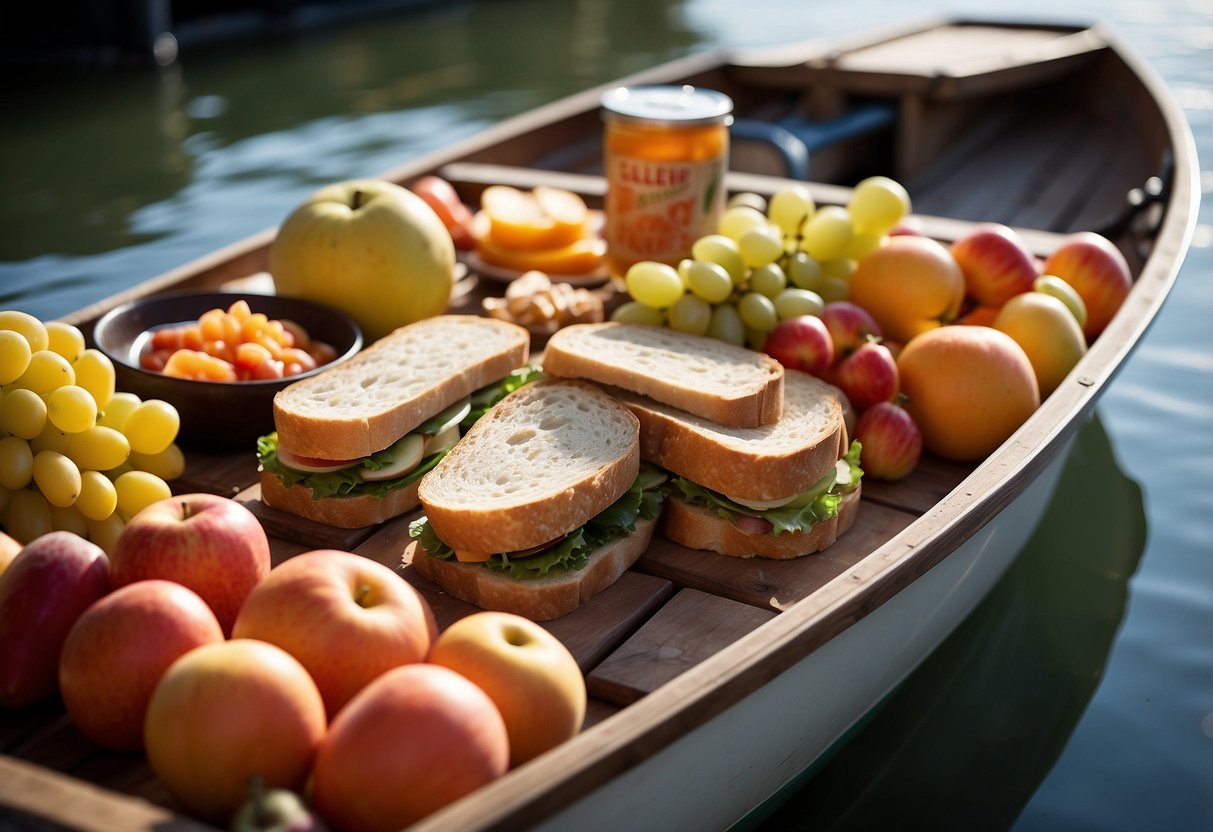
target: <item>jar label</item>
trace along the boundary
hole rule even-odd
[[[606,197],[606,235],[612,261],[627,265],[642,260],[654,260],[673,264],[690,255],[691,246],[699,238],[714,231],[724,208],[724,160],[718,158],[702,162],[650,161],[620,154],[608,154],[605,160],[609,188]]]

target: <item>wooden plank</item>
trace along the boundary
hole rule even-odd
[[[186,461],[185,472],[172,484],[176,493],[206,492],[228,497],[233,497],[258,481],[258,466],[255,448],[250,446],[247,453],[217,452],[183,446],[182,450]]]
[[[676,585],[691,588],[766,610],[781,611],[809,596],[879,547],[911,523],[916,515],[869,502],[865,499],[855,526],[824,551],[790,560],[776,560],[759,557],[741,558],[688,549],[658,536],[637,564],[638,569],[673,581]]]
[[[914,471],[905,478],[894,481],[881,481],[866,475],[863,480],[863,499],[865,503],[876,503],[915,514],[923,514],[949,493],[973,470],[973,466],[950,462],[929,454],[924,454]]]
[[[631,638],[588,675],[587,685],[592,695],[620,704],[634,702],[698,664],[773,618],[776,614],[692,589],[684,589],[679,592]]]
[[[267,506],[260,498],[260,484],[256,483],[234,497],[249,509],[258,519],[269,536],[293,542],[309,548],[329,548],[350,551],[376,531],[374,526],[351,529],[344,529],[324,524]]]

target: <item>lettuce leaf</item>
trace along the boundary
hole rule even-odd
[[[859,466],[860,442],[853,441],[846,455],[834,469],[789,504],[775,509],[759,510],[745,506],[703,486],[681,477],[673,478],[672,485],[677,487],[687,502],[700,507],[732,523],[741,515],[764,519],[771,523],[773,535],[808,530],[816,523],[835,517],[844,496],[858,486],[863,473]]]
[[[664,476],[653,476],[654,469],[649,469],[617,500],[581,527],[571,532],[557,544],[536,554],[522,557],[511,557],[510,553],[497,553],[481,565],[485,568],[508,574],[515,579],[524,580],[583,568],[594,550],[612,541],[623,538],[635,531],[637,518],[649,520],[657,516],[665,496]],[[429,556],[444,559],[454,557],[454,551],[436,536],[425,517],[410,524],[409,533],[426,551]]]
[[[513,371],[502,380],[479,390],[471,395],[471,410],[460,424],[460,432],[465,432],[493,406],[502,400],[505,396],[524,385],[542,378],[542,370],[534,365],[529,365]]]

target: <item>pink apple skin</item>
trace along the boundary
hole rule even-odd
[[[119,588],[89,607],[70,630],[59,661],[59,687],[68,713],[84,735],[103,746],[120,751],[142,750],[144,718],[153,690],[163,674],[176,659],[198,646],[223,641],[224,635],[213,612],[197,594],[178,583],[150,579]]]
[[[240,607],[251,590],[270,571],[271,561],[268,539],[256,516],[240,503],[214,494],[200,493],[174,496],[150,505],[131,519],[118,537],[110,557],[112,582],[115,588],[142,580],[158,578],[177,582],[193,590],[210,606],[228,637]]]
[[[884,480],[895,480],[904,477],[914,470],[921,456],[923,443],[921,431],[908,412],[893,402],[881,402],[872,406],[860,416],[855,428],[855,439],[861,443],[861,466],[866,476]]]
[[[1079,232],[1068,236],[1046,260],[1042,268],[1043,273],[1055,275],[1070,284],[1079,294],[1087,307],[1087,320],[1083,329],[1088,342],[1092,341],[1109,323],[1124,301],[1132,287],[1132,278],[1127,262],[1119,250],[1107,239],[1093,232]]]
[[[825,324],[833,342],[835,359],[840,360],[869,340],[882,338],[882,333],[879,325],[871,314],[861,307],[848,301],[836,301],[825,304],[819,317]]]
[[[891,400],[898,391],[899,379],[896,361],[891,351],[882,344],[867,341],[841,361],[833,373],[834,383],[846,393],[856,411],[861,414],[877,403]]]
[[[830,367],[835,358],[833,341],[825,324],[819,317],[805,315],[786,319],[778,323],[767,336],[763,350],[785,367],[819,375]]]
[[[250,593],[238,615],[232,633],[234,638],[254,638],[275,644],[294,656],[308,671],[319,688],[330,719],[367,684],[395,666],[424,661],[438,632],[430,604],[409,584],[387,566],[356,554],[335,550],[318,550],[300,554],[280,564]]]
[[[954,242],[950,252],[963,272],[967,295],[981,306],[998,308],[1012,297],[1032,289],[1032,285],[1038,274],[1034,258],[1026,249],[1016,233],[1006,225],[988,224],[977,228]]]
[[[57,691],[59,658],[69,631],[86,609],[109,592],[109,562],[101,548],[70,532],[57,531],[40,536],[25,546],[0,578],[0,707],[15,708],[27,706],[52,695]]]

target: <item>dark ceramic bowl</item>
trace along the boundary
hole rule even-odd
[[[324,371],[357,354],[364,342],[360,329],[351,319],[331,308],[299,299],[246,293],[192,292],[152,296],[119,306],[103,316],[94,326],[93,341],[114,363],[117,389],[135,394],[143,400],[161,399],[175,406],[182,422],[178,442],[191,447],[228,448],[244,447],[252,450],[257,437],[274,429],[272,402],[275,393],[295,382]],[[262,312],[272,319],[288,319],[298,323],[314,338],[334,346],[338,358],[309,372],[283,379],[230,382],[193,381],[166,376],[140,367],[139,358],[149,336],[145,333],[166,326],[196,322],[203,313],[215,308],[226,309],[239,298],[247,301],[253,312]]]

